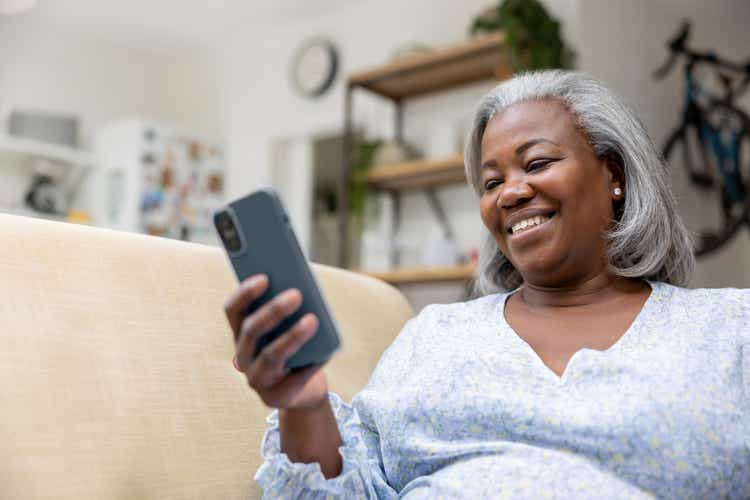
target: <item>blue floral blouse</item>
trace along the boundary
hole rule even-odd
[[[332,391],[329,395],[342,437],[343,470],[339,476],[326,480],[317,464],[292,463],[280,450],[277,410],[270,415],[261,450],[265,460],[255,477],[267,498],[653,498],[750,498],[750,289],[687,289],[649,280],[652,292],[627,332],[605,352],[586,348],[575,353],[559,378],[511,328],[504,318],[504,304],[512,292],[490,295],[465,303],[428,306],[407,324],[381,358],[366,387],[347,405]]]

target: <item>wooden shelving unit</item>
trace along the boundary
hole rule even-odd
[[[455,155],[446,158],[421,160],[405,163],[372,167],[368,173],[367,180],[370,187],[385,190],[409,190],[429,188],[465,182],[464,163],[462,155]]]
[[[397,268],[389,271],[373,272],[365,272],[363,273],[395,285],[408,284],[434,283],[438,282],[457,281],[466,281],[473,278],[476,271],[476,266],[469,264],[450,267],[440,267],[428,268],[424,267],[406,268]]]
[[[422,54],[412,55],[370,70],[354,73],[348,79],[348,86],[364,88],[379,95],[396,100],[422,95],[492,78],[503,79],[511,75],[502,49],[505,37],[503,33],[494,33],[446,48],[438,49]]]
[[[396,108],[396,141],[403,141],[403,100],[490,79],[501,80],[511,77],[512,73],[504,47],[505,35],[500,32],[479,37],[448,47],[410,56],[367,70],[351,74],[347,80],[345,108],[344,159],[345,165],[339,189],[342,210],[339,226],[342,242],[348,242],[349,183],[353,145],[353,94],[356,89],[363,89],[392,100]],[[453,235],[434,188],[447,185],[465,183],[464,164],[461,154],[442,158],[431,158],[398,164],[373,167],[368,173],[367,179],[369,187],[388,192],[392,198],[394,209],[394,237],[400,223],[400,195],[404,191],[424,190],[447,238]],[[474,277],[475,266],[461,265],[445,268],[399,268],[399,254],[394,251],[391,255],[392,271],[365,273],[393,284],[465,281]],[[348,268],[350,259],[348,246],[344,243],[340,246],[339,265]]]

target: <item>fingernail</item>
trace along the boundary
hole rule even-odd
[[[240,372],[242,371],[239,366],[238,363],[237,356],[235,355],[232,360],[234,368],[238,371]]]
[[[308,338],[313,337],[317,330],[317,326],[314,316],[310,315],[304,318],[304,323],[303,327],[307,330],[306,337]]]
[[[312,314],[308,314],[305,318],[306,324],[308,328],[312,328],[314,330],[317,325],[317,318]]]
[[[295,299],[296,294],[298,293],[298,289],[290,289],[285,292],[283,297],[283,301],[284,305],[288,305],[292,303]]]
[[[262,275],[256,275],[251,277],[246,280],[245,285],[248,288],[252,288],[256,286],[260,281],[262,277]]]

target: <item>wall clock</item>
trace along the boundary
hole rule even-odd
[[[315,38],[304,41],[295,52],[291,62],[290,77],[293,88],[302,96],[310,98],[321,96],[331,87],[337,75],[338,69],[338,52],[332,41],[322,38]]]

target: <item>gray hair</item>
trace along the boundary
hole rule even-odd
[[[600,81],[582,72],[548,70],[520,74],[496,87],[481,100],[474,115],[473,127],[467,139],[465,166],[468,181],[479,197],[483,192],[481,173],[481,143],[487,124],[492,117],[512,105],[531,100],[556,99],[567,106],[598,158],[611,158],[623,169],[626,194],[623,204],[615,209],[615,226],[607,233],[609,270],[615,275],[661,281],[677,285],[687,285],[695,266],[690,234],[677,211],[675,199],[668,184],[667,171],[661,156],[642,123],[623,101]],[[479,266],[474,293],[481,295],[517,288],[523,281],[521,275],[502,253],[490,232],[485,229],[479,253]]]

